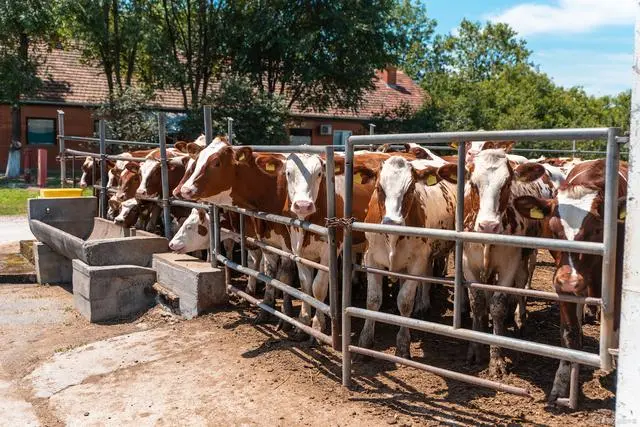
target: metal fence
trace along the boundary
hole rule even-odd
[[[425,144],[458,142],[458,170],[464,170],[466,152],[462,142],[472,140],[494,140],[501,141],[606,139],[607,143],[604,227],[603,243],[567,241],[520,236],[498,235],[464,231],[464,179],[458,179],[455,230],[446,230],[356,222],[345,230],[343,257],[343,321],[342,326],[343,384],[350,387],[351,377],[352,352],[410,366],[469,383],[528,396],[527,390],[413,361],[351,344],[351,317],[358,317],[460,339],[564,360],[572,363],[570,397],[559,402],[573,408],[577,407],[579,363],[608,370],[612,369],[613,313],[615,273],[618,175],[619,149],[618,128],[589,128],[583,129],[496,131],[351,136],[346,147],[344,218],[352,217],[353,171],[354,145],[376,145],[411,142]],[[601,306],[600,350],[598,354],[464,329],[462,327],[463,294],[467,288],[498,290],[508,294]],[[462,252],[464,242],[484,243],[531,248],[542,248],[601,255],[603,259],[601,299],[559,295],[553,293],[464,282]],[[351,300],[351,273],[353,269],[370,273],[406,278],[427,282],[442,283],[454,286],[454,303],[453,326],[403,317],[354,307]],[[352,231],[369,232],[440,239],[455,242],[455,275],[453,281],[439,278],[415,276],[352,264]]]
[[[341,311],[338,307],[338,271],[336,229],[275,214],[240,208],[172,199],[168,185],[167,161],[164,114],[158,118],[160,157],[162,172],[162,194],[160,198],[143,198],[162,205],[166,237],[171,238],[170,206],[178,206],[205,209],[210,213],[211,262],[253,277],[310,305],[331,318],[331,335],[315,330],[228,283],[227,290],[336,349],[342,349],[342,367],[343,385],[351,386],[351,354],[357,353],[407,365],[460,381],[522,395],[529,395],[525,389],[413,361],[351,344],[351,317],[358,317],[460,339],[534,354],[572,362],[570,397],[560,402],[573,408],[577,406],[579,365],[583,364],[608,370],[612,369],[613,307],[615,274],[617,202],[619,145],[628,139],[619,137],[617,128],[496,131],[374,135],[372,126],[369,135],[351,136],[345,147],[281,146],[249,146],[256,152],[324,154],[326,158],[327,218],[336,217],[334,155],[336,150],[345,149],[345,171],[344,218],[352,218],[353,172],[354,151],[356,147],[375,147],[386,143],[397,144],[412,142],[435,148],[450,148],[444,145],[427,145],[474,140],[513,140],[517,141],[588,140],[605,139],[607,144],[604,228],[603,243],[563,241],[553,239],[466,232],[463,226],[464,200],[464,179],[458,180],[455,230],[446,230],[356,222],[344,228]],[[498,291],[514,295],[600,306],[602,315],[599,354],[469,330],[462,328],[463,294],[470,288]],[[580,297],[528,289],[520,289],[465,282],[462,270],[462,252],[464,242],[483,243],[520,247],[559,250],[600,255],[603,259],[601,298]],[[454,309],[452,326],[358,308],[352,305],[352,270],[376,274],[448,285],[454,287]],[[352,235],[353,231],[381,233],[455,241],[455,274],[453,279],[417,276],[355,264],[352,260]],[[269,252],[329,273],[329,305],[274,278],[247,267],[246,247],[247,242]],[[330,256],[327,266],[308,260],[283,248],[272,246],[245,233],[245,216],[299,228],[326,238]],[[83,141],[96,142],[96,138],[64,136],[64,112],[59,112],[58,121],[62,183],[66,179],[65,155],[100,158],[100,215],[106,217],[107,195],[107,160],[142,161],[146,160],[106,154],[106,144],[128,144],[132,142],[106,139],[104,119],[99,123],[99,153],[65,149],[64,141]],[[222,231],[240,239],[241,263],[236,263],[222,254],[220,238]],[[238,232],[220,227],[220,208],[237,213],[240,219]],[[204,107],[204,125],[207,144],[212,141],[211,110]],[[464,144],[458,144],[458,169],[463,170],[465,163]],[[232,120],[228,121],[228,133],[232,135]],[[342,314],[342,331],[337,325]]]

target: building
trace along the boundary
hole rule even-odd
[[[91,65],[82,60],[80,51],[74,50],[53,49],[48,55],[41,77],[44,82],[43,88],[33,98],[22,100],[21,115],[22,166],[27,160],[33,169],[36,159],[36,149],[45,148],[48,153],[48,168],[56,171],[59,167],[56,159],[59,151],[57,138],[57,110],[65,111],[65,135],[94,136],[97,128],[97,122],[93,116],[94,109],[106,99],[108,92],[106,79],[100,67]],[[425,95],[419,86],[400,70],[391,68],[377,73],[374,90],[367,93],[364,104],[358,112],[336,109],[324,112],[303,111],[294,105],[292,111],[295,121],[295,128],[289,128],[292,144],[311,144],[315,145],[342,144],[351,134],[361,134],[367,132],[367,124],[375,114],[405,103],[416,109],[422,105]],[[12,132],[11,105],[0,104],[0,171],[5,171]],[[156,94],[156,105],[150,106],[157,110],[176,113],[183,112],[182,98],[178,91],[163,91]],[[69,143],[67,147],[81,150],[96,151],[95,146],[90,146],[85,143]]]

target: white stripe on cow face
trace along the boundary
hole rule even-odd
[[[577,186],[566,190],[562,190],[557,193],[558,207],[558,215],[567,240],[574,241],[583,225],[585,219],[593,207],[593,203],[597,195],[597,191],[583,186]],[[576,277],[577,273],[572,257],[572,254],[568,252],[568,259],[571,270],[571,275]]]
[[[479,224],[501,224],[501,213],[499,212],[501,191],[503,187],[510,178],[510,173],[507,158],[504,150],[500,149],[481,150],[474,160],[474,168],[470,180],[478,189],[480,201],[478,213],[475,226],[475,231],[480,231]]]
[[[160,164],[156,160],[152,159],[147,159],[140,165],[141,182],[136,192],[143,195],[151,196],[155,196],[155,194],[147,194],[147,187],[149,178],[156,168],[159,168]]]
[[[206,165],[209,158],[210,157],[215,154],[227,145],[219,138],[215,138],[212,142],[199,153],[193,173],[191,175],[183,185],[183,188],[191,188],[195,190],[195,186],[194,182],[196,177],[199,176],[203,169]]]
[[[298,154],[290,154],[285,163],[285,171],[287,182],[287,189],[292,212],[302,219],[316,212],[316,203],[319,191],[321,180],[323,179],[324,163],[318,155]]]
[[[379,186],[384,193],[385,216],[382,219],[382,223],[386,224],[403,225],[405,221],[403,216],[402,209],[403,202],[405,195],[413,181],[412,167],[403,157],[395,156],[384,161],[380,171]]]

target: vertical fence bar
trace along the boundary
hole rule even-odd
[[[96,160],[97,159],[93,158],[92,159],[93,164],[91,169],[92,171],[92,186],[91,184],[92,192],[92,196],[96,197],[96,190],[97,184],[96,173],[97,165]]]
[[[611,371],[613,367],[612,358],[609,352],[613,340],[615,288],[616,274],[616,261],[618,214],[618,184],[619,148],[616,139],[618,128],[609,128],[607,140],[607,153],[606,158],[603,235],[604,249],[602,271],[602,301],[600,347],[601,369]]]
[[[228,117],[227,120],[227,136],[229,144],[232,145],[233,141],[233,123],[234,119],[230,117]]]
[[[369,126],[369,135],[374,135],[376,125],[372,123],[370,123]]]
[[[207,105],[206,104],[203,108],[205,137],[206,142],[204,143],[207,145],[211,143],[213,138],[212,131],[211,110],[211,106]]]
[[[239,215],[239,227],[240,237],[241,259],[241,264],[243,267],[247,267],[247,255],[245,235],[245,217],[241,212]]]
[[[351,320],[346,310],[351,304],[352,270],[352,232],[350,227],[345,227],[343,241],[343,283],[342,306],[342,380],[343,386],[348,387],[351,385],[351,354],[349,350],[351,335]],[[353,174],[353,145],[348,138],[346,145],[345,162],[344,218],[348,219],[352,217]]]
[[[220,254],[220,249],[221,245],[220,240],[220,212],[219,207],[215,205],[211,205],[210,211],[211,221],[211,227],[212,231],[211,236],[212,240],[211,245],[213,252],[211,262],[212,267],[217,267],[217,255]]]
[[[76,186],[76,180],[75,165],[76,159],[75,155],[72,155],[71,157],[72,181],[72,188],[75,188]]]
[[[170,206],[169,202],[170,192],[168,178],[168,167],[166,145],[166,118],[165,113],[161,112],[158,115],[158,134],[160,150],[161,164],[162,197],[161,202],[163,211],[164,233],[166,238],[170,240],[172,237],[171,223]]]
[[[455,242],[455,272],[454,305],[453,328],[462,328],[462,313],[465,299],[464,294],[466,291],[463,284],[464,280],[463,273],[463,266],[462,264],[464,243],[459,240]],[[464,199],[466,151],[464,142],[458,143],[457,180],[457,199],[455,219],[455,229],[459,232],[464,230]]]
[[[331,327],[332,347],[336,350],[340,350],[340,338],[338,300],[338,266],[336,236],[336,229],[333,227],[328,227],[328,233],[329,257],[328,261],[329,275],[329,293],[331,316]],[[334,146],[328,146],[325,148],[326,158],[326,177],[327,200],[327,218],[334,218],[336,214],[335,195],[335,177]]]
[[[104,119],[99,119],[99,133],[100,163],[101,178],[100,201],[100,215],[103,219],[107,217],[107,169],[106,146],[106,123]]]
[[[576,158],[576,140],[572,140],[572,157]]]
[[[58,126],[58,136],[59,150],[60,166],[61,188],[65,188],[66,184],[65,182],[66,178],[66,171],[65,148],[65,144],[64,117],[65,113],[61,110],[57,110]]]

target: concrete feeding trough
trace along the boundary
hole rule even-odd
[[[211,310],[216,306],[227,302],[227,296],[224,269],[215,268],[209,263],[188,255],[172,253],[153,254],[153,268],[157,274],[157,283],[153,286],[158,295],[159,302],[167,306],[175,313],[189,319]]]
[[[32,233],[38,240],[34,248],[36,272],[39,283],[67,283],[73,281],[75,307],[91,321],[104,321],[120,319],[133,315],[153,305],[155,298],[152,289],[155,279],[155,272],[151,268],[153,254],[168,251],[168,241],[163,237],[138,230],[133,237],[129,231],[110,221],[97,217],[97,202],[94,196],[73,198],[29,199],[28,205],[29,223]]]

